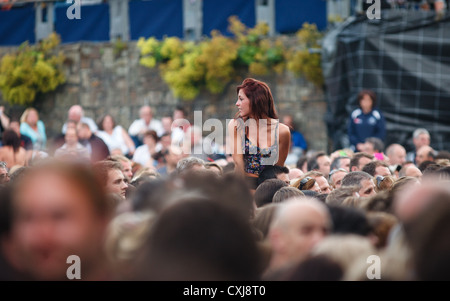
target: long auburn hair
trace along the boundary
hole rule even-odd
[[[242,88],[244,93],[248,98],[250,102],[250,108],[252,113],[252,117],[257,120],[262,119],[269,118],[278,119],[278,115],[275,108],[274,104],[274,100],[270,89],[268,85],[261,81],[251,78],[246,78],[236,89],[237,95]],[[239,115],[236,116],[239,117]]]

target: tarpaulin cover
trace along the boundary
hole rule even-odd
[[[221,0],[208,0],[203,2],[203,34],[209,36],[212,30],[219,30],[223,35],[230,36],[231,34],[228,30],[228,24],[229,26],[228,18],[233,15],[238,17],[238,19],[248,27],[252,28],[256,25],[255,4],[255,0],[249,0],[244,1],[238,0],[229,0],[225,1]]]
[[[8,46],[19,45],[24,42],[28,40],[32,45],[35,40],[34,30],[35,24],[35,9],[31,6],[20,8],[14,8],[8,11],[0,11],[0,46]]]
[[[55,6],[55,30],[61,37],[62,43],[85,41],[110,41],[109,32],[109,5],[106,3],[100,3],[102,4],[84,5],[80,6],[80,15],[81,19],[69,19],[67,16],[67,11],[70,5],[61,5]]]
[[[165,36],[174,36],[183,38],[183,0],[129,0],[129,24],[131,40],[137,40],[141,37],[147,38],[153,36],[160,40]],[[90,5],[82,5],[80,9],[81,13],[81,19],[68,19],[66,13],[70,5],[64,1],[56,1],[54,8],[55,16],[54,24],[56,32],[61,35],[62,43],[67,43],[81,41],[109,41],[110,25],[110,15],[108,2]],[[228,18],[233,15],[238,17],[240,21],[250,28],[256,26],[256,11],[255,0],[203,0],[202,5],[202,33],[209,37],[212,30],[218,30],[224,35],[230,36]],[[275,30],[279,33],[293,33],[299,30],[304,22],[315,23],[321,31],[327,26],[326,15],[326,0],[276,0],[275,5]],[[9,11],[0,11],[0,45],[18,45],[27,40],[31,43],[35,43],[35,9],[31,6],[24,8],[15,8]]]
[[[386,119],[387,136],[385,142],[386,147],[393,142],[403,144],[408,150],[412,149],[412,133],[417,128],[422,127],[427,129],[431,136],[431,146],[437,150],[450,150],[450,18],[448,14],[439,21],[435,21],[436,13],[424,11],[389,10],[382,12],[381,20],[369,20],[366,15],[354,17],[328,33],[323,42],[322,62],[326,85],[326,96],[328,104],[326,119],[329,137],[333,140],[333,149],[348,147],[347,122],[351,111],[357,107],[357,94],[362,89],[372,89],[377,95],[378,108],[382,111]]]
[[[181,38],[183,37],[183,9],[182,0],[154,0],[150,1],[129,1],[129,18],[131,39],[136,40],[142,37],[147,38],[152,36],[158,39],[161,39],[165,36],[175,36]]]
[[[282,0],[275,0],[275,30],[279,33],[294,33],[300,29],[305,22],[316,24],[319,30],[324,30],[327,25],[326,0],[304,0],[300,1]]]

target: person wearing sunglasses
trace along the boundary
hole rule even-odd
[[[372,176],[366,172],[362,171],[354,171],[356,172],[351,172],[344,176],[342,180],[342,185],[341,187],[353,186],[357,186],[359,188],[358,195],[362,197],[375,195],[376,194],[375,187]]]
[[[377,193],[383,191],[388,191],[391,189],[395,182],[395,180],[393,176],[388,176],[390,175],[384,176],[378,175],[374,177],[375,190]]]
[[[379,175],[384,176],[392,175],[392,174],[389,168],[389,165],[383,161],[375,160],[365,165],[362,169],[362,171],[366,172],[372,176],[375,177]]]
[[[321,190],[316,180],[312,177],[307,176],[303,176],[303,177],[299,179],[290,186],[295,187],[302,191],[309,190],[314,191],[318,193],[321,193]]]
[[[326,194],[330,193],[332,191],[332,187],[330,186],[328,181],[322,172],[316,171],[310,171],[304,175],[315,179],[321,191],[321,193]]]
[[[342,180],[347,173],[348,175],[348,171],[346,169],[342,168],[337,168],[339,169],[334,169],[329,173],[329,177],[328,182],[329,180],[329,185],[334,189],[340,188],[341,186]]]

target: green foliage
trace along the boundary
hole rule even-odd
[[[160,41],[152,37],[146,39],[140,38],[137,44],[141,54],[140,64],[149,68],[154,68],[158,67],[164,80],[169,86],[177,97],[187,100],[194,99],[202,89],[215,94],[221,93],[230,82],[235,79],[239,70],[246,70],[249,74],[258,76],[273,73],[281,73],[288,69],[298,76],[304,76],[309,80],[318,85],[323,81],[320,65],[320,54],[316,53],[309,54],[308,48],[320,48],[319,43],[321,36],[314,25],[305,24],[297,34],[299,49],[288,49],[280,39],[272,39],[268,37],[269,27],[264,23],[257,24],[254,28],[248,28],[233,15],[229,20],[228,30],[233,34],[232,38],[224,36],[217,31],[211,32],[211,38],[206,38],[198,43],[183,41],[175,37],[166,37]]]
[[[116,58],[120,56],[124,50],[126,50],[128,47],[127,43],[123,41],[122,40],[121,38],[117,38],[114,43],[113,46],[113,53]]]
[[[296,49],[292,49],[288,52],[287,69],[298,76],[302,75],[311,82],[320,87],[324,84],[324,80],[321,65],[321,54],[316,52],[311,52],[311,49],[320,50],[321,47],[319,42],[323,35],[318,30],[315,24],[304,23],[302,29],[299,30],[296,35],[298,42]]]
[[[21,45],[16,52],[4,55],[0,62],[0,89],[4,99],[11,104],[28,105],[32,104],[37,94],[49,92],[54,90],[61,84],[65,83],[65,76],[62,69],[62,65],[65,58],[62,53],[55,54],[54,49],[61,42],[59,37],[54,33],[38,44],[31,46],[26,41]]]
[[[272,72],[281,72],[284,68],[285,54],[285,48],[282,42],[278,40],[272,41],[268,38],[269,26],[265,23],[259,23],[253,28],[247,28],[237,17],[233,16],[229,18],[229,31],[233,33],[237,40],[239,46],[238,49],[238,57],[236,63],[238,66],[247,67],[250,74],[259,75],[266,75]]]
[[[233,78],[234,72],[233,62],[237,59],[237,44],[232,40],[223,36],[219,32],[215,31],[212,34],[212,39],[209,41],[205,41],[200,44],[200,54],[197,61],[205,72],[204,75],[204,83],[208,91],[215,93],[219,93],[223,91],[227,83]]]
[[[169,37],[159,41],[152,37],[147,40],[140,38],[137,45],[141,52],[140,64],[153,69],[159,62],[159,67],[162,77],[171,88],[176,96],[188,100],[194,99],[203,88],[213,93],[218,93],[222,92],[226,85],[234,75],[233,63],[236,59],[237,53],[237,44],[231,39],[225,37],[215,30],[212,34],[212,38],[199,43],[187,42],[183,42],[179,39],[175,37]]]

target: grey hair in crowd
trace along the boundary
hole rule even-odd
[[[178,161],[176,168],[176,171],[179,173],[188,170],[192,167],[196,165],[205,166],[205,162],[206,163],[203,159],[196,157],[187,157]]]
[[[362,171],[353,171],[355,172],[349,172],[347,175],[346,174],[342,180],[342,186],[357,186],[361,189],[361,182],[364,180],[372,180],[373,178],[371,175],[366,172]]]
[[[424,134],[428,135],[430,137],[429,131],[424,128],[417,128],[413,133],[413,138],[416,139],[421,135]]]

